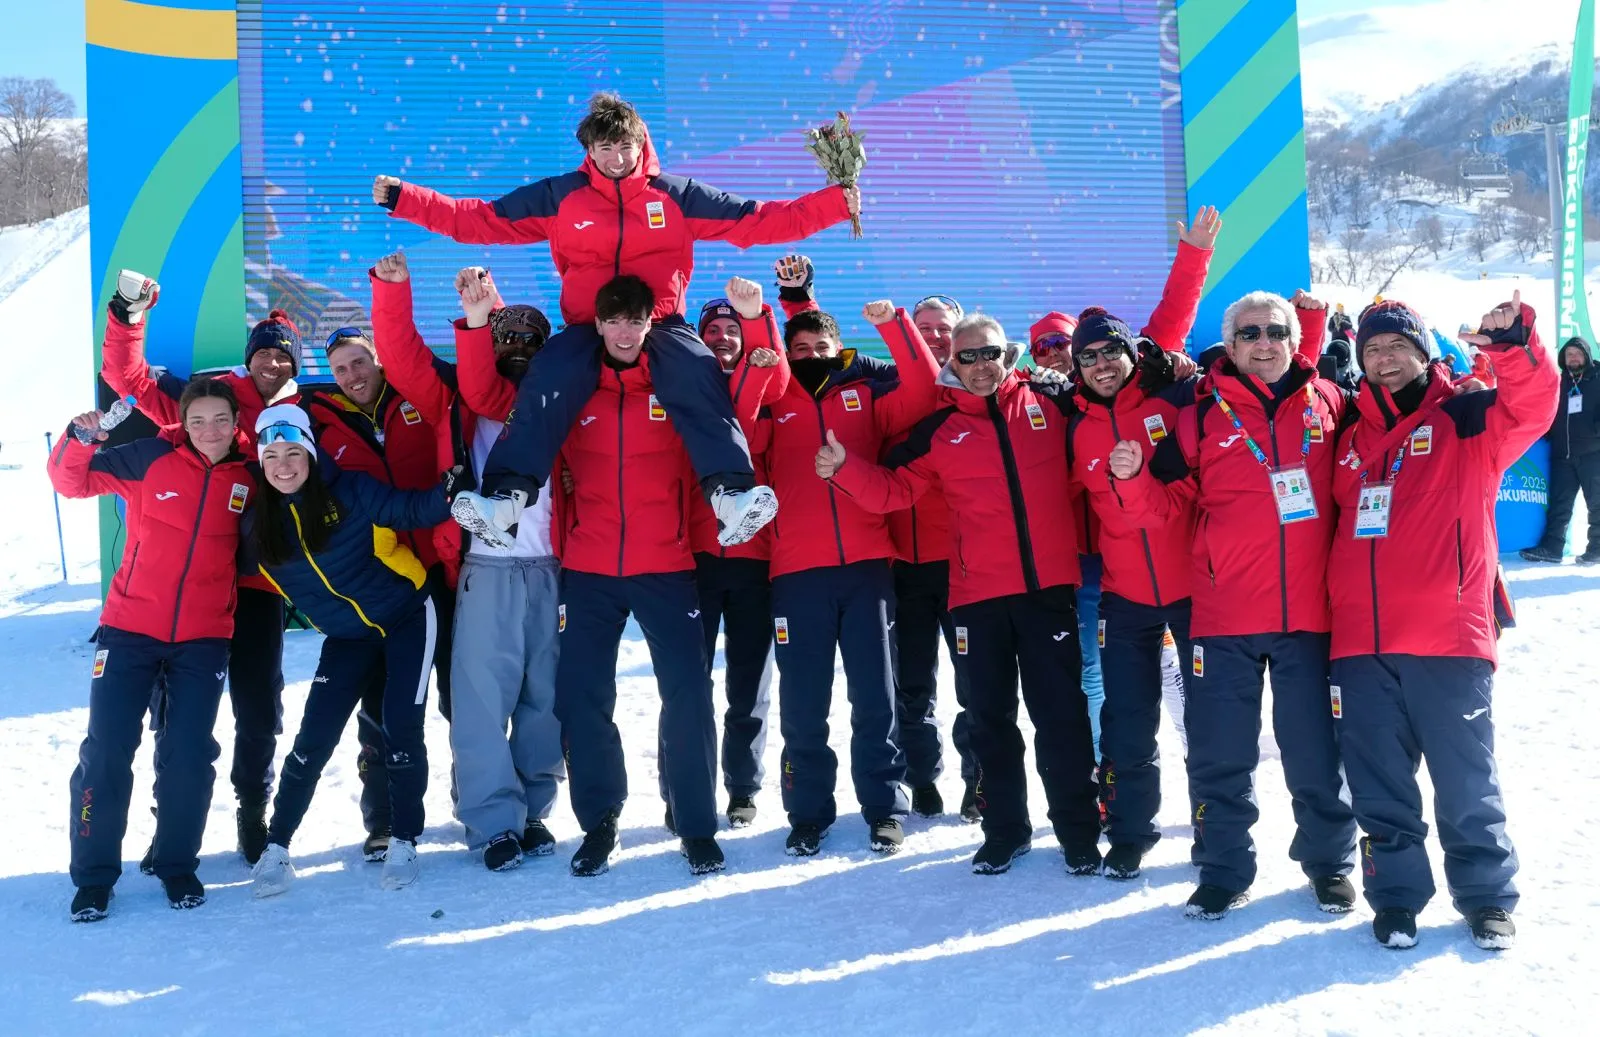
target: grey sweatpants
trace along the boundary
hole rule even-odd
[[[468,555],[460,574],[452,653],[453,711],[450,737],[458,789],[456,816],[464,824],[469,848],[478,848],[503,831],[520,837],[528,818],[547,818],[556,800],[558,783],[565,778],[559,723],[554,712],[554,689],[558,652],[559,562],[554,558],[505,558]]]

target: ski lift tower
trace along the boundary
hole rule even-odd
[[[1550,228],[1553,257],[1560,257],[1562,246],[1561,145],[1560,135],[1566,127],[1565,106],[1560,102],[1549,100],[1528,103],[1520,102],[1513,96],[1502,105],[1503,117],[1492,124],[1491,131],[1496,138],[1543,132],[1546,145],[1550,203]]]

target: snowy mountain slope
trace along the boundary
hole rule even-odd
[[[81,238],[87,243],[88,209],[84,207],[31,227],[16,227],[0,228],[0,301],[4,300],[20,286],[53,261],[55,257]]]
[[[911,822],[904,854],[885,861],[869,855],[846,777],[840,788],[841,821],[816,860],[783,857],[777,731],[769,741],[758,825],[723,837],[730,871],[693,880],[663,828],[655,788],[655,699],[646,647],[631,625],[621,650],[618,713],[635,793],[623,818],[624,857],[609,876],[582,882],[564,874],[579,831],[564,801],[552,821],[559,855],[495,876],[466,854],[449,809],[446,728],[429,718],[430,786],[421,883],[402,894],[379,891],[375,866],[360,862],[354,738],[337,751],[294,848],[302,878],[283,898],[256,903],[234,850],[230,795],[220,779],[200,868],[212,897],[202,910],[177,914],[133,864],[152,834],[149,741],[138,756],[125,866],[110,920],[90,927],[66,923],[67,781],[83,731],[97,588],[91,504],[66,510],[72,582],[60,584],[40,441],[37,461],[0,479],[0,827],[8,839],[0,866],[0,995],[8,1036],[97,1030],[119,1034],[353,1032],[556,1034],[714,1033],[1059,1033],[1103,1023],[1138,1033],[1581,1033],[1600,1010],[1596,946],[1600,764],[1592,750],[1592,645],[1600,634],[1600,573],[1573,568],[1511,569],[1521,625],[1505,637],[1495,714],[1512,833],[1523,858],[1519,948],[1498,956],[1476,950],[1442,896],[1423,916],[1422,945],[1406,954],[1373,945],[1366,908],[1340,920],[1319,913],[1286,851],[1294,829],[1273,739],[1262,733],[1260,875],[1253,903],[1219,924],[1184,920],[1178,907],[1191,888],[1180,749],[1164,728],[1163,839],[1137,882],[1067,878],[1045,822],[1041,788],[1031,787],[1037,849],[1005,877],[976,877],[966,867],[980,834],[952,820]],[[0,415],[29,442],[87,404],[90,350],[87,257],[70,249],[0,305],[0,343],[45,342],[0,385]],[[1453,286],[1421,280],[1407,297],[1426,311],[1457,311],[1510,289],[1501,281]],[[304,705],[320,638],[289,636],[285,724],[292,735]],[[848,714],[836,676],[832,744],[848,759]],[[951,673],[941,671],[941,725],[952,719]],[[228,760],[232,727],[225,707],[215,733]],[[960,795],[958,778],[941,781],[948,803]]]

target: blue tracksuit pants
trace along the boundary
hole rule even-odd
[[[1338,689],[1339,714],[1334,721],[1357,819],[1365,833],[1360,850],[1365,898],[1375,910],[1393,906],[1420,912],[1436,891],[1425,845],[1426,830],[1416,772],[1426,760],[1435,792],[1433,813],[1444,858],[1444,871],[1453,903],[1462,912],[1490,905],[1513,910],[1520,899],[1513,881],[1519,858],[1505,831],[1506,820],[1494,753],[1494,732],[1491,710],[1493,667],[1488,661],[1474,658],[1382,654],[1345,658],[1332,662],[1333,683]]]

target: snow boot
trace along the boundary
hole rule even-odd
[[[1552,550],[1540,545],[1532,548],[1521,550],[1520,555],[1524,560],[1532,562],[1559,564],[1562,560],[1562,553],[1557,550]]]
[[[195,874],[190,873],[161,881],[171,908],[178,910],[194,909],[206,903],[206,893],[204,887]]]
[[[253,866],[259,859],[267,844],[268,832],[265,803],[241,804],[236,811],[236,825],[239,851],[247,863]]]
[[[747,795],[731,795],[727,807],[726,816],[731,828],[738,829],[750,827],[757,817],[757,808],[753,796]]]
[[[1187,917],[1209,920],[1217,920],[1222,918],[1231,910],[1241,906],[1248,902],[1248,893],[1244,891],[1236,891],[1209,884],[1200,884],[1188,900],[1184,912]]]
[[[614,811],[605,815],[593,830],[586,832],[580,847],[570,862],[571,874],[580,877],[593,877],[606,873],[620,852],[620,842],[617,827],[618,814]]]
[[[912,812],[922,817],[931,818],[941,816],[944,810],[944,806],[941,794],[935,785],[930,784],[913,789],[911,804]]]
[[[1356,895],[1354,887],[1346,875],[1333,875],[1315,878],[1311,881],[1319,909],[1330,914],[1343,914],[1351,911],[1355,908]]]
[[[891,855],[899,852],[903,844],[904,836],[901,822],[896,818],[890,817],[871,822],[869,842],[870,849],[874,852],[886,855]]]
[[[109,901],[113,895],[112,888],[108,886],[93,886],[78,888],[71,903],[70,914],[71,921],[75,923],[99,921],[105,919],[109,912]]]
[[[484,848],[482,858],[485,866],[489,871],[502,872],[513,870],[522,864],[522,853],[516,836],[508,830],[492,838]]]
[[[1483,950],[1505,950],[1514,946],[1516,930],[1510,916],[1504,909],[1497,907],[1484,907],[1470,910],[1466,916],[1474,943]]]
[[[1382,946],[1392,949],[1407,949],[1415,946],[1417,938],[1416,913],[1405,908],[1392,907],[1380,909],[1373,920],[1373,930],[1375,938]]]
[[[1579,565],[1588,566],[1600,564],[1600,548],[1595,547],[1591,547],[1582,554],[1578,556],[1576,560]]]
[[[689,862],[691,874],[701,875],[724,870],[725,858],[722,850],[714,838],[707,837],[681,840],[680,852]]]
[[[1099,874],[1102,868],[1103,859],[1097,844],[1093,843],[1076,844],[1062,841],[1062,847],[1068,873],[1075,876],[1089,876]]]
[[[1104,873],[1107,878],[1118,880],[1130,880],[1140,876],[1143,852],[1139,846],[1131,844],[1113,844],[1105,856],[1104,865]]]
[[[785,844],[785,854],[792,856],[815,856],[819,851],[821,842],[829,833],[830,827],[806,823],[793,825]]]
[[[547,856],[553,854],[556,843],[555,838],[541,819],[529,818],[518,844],[524,856]]]
[[[386,890],[399,890],[414,884],[419,876],[418,856],[414,842],[391,838],[385,855],[383,871],[380,880],[380,886]]]
[[[1023,829],[988,833],[972,861],[973,874],[993,875],[1006,873],[1014,862],[1031,851],[1031,832]]]
[[[252,893],[255,898],[266,898],[284,893],[296,875],[285,847],[269,843],[263,850],[252,870]]]
[[[982,815],[975,783],[967,783],[960,806],[959,816],[964,823],[973,824],[981,823]]]
[[[742,544],[750,540],[775,517],[778,509],[778,500],[773,490],[765,486],[756,486],[746,491],[730,491],[719,487],[710,494],[708,499],[719,526],[718,539],[720,545],[726,547]]]
[[[389,846],[391,837],[391,831],[388,826],[382,826],[369,834],[362,847],[363,861],[370,863],[384,863]]]

